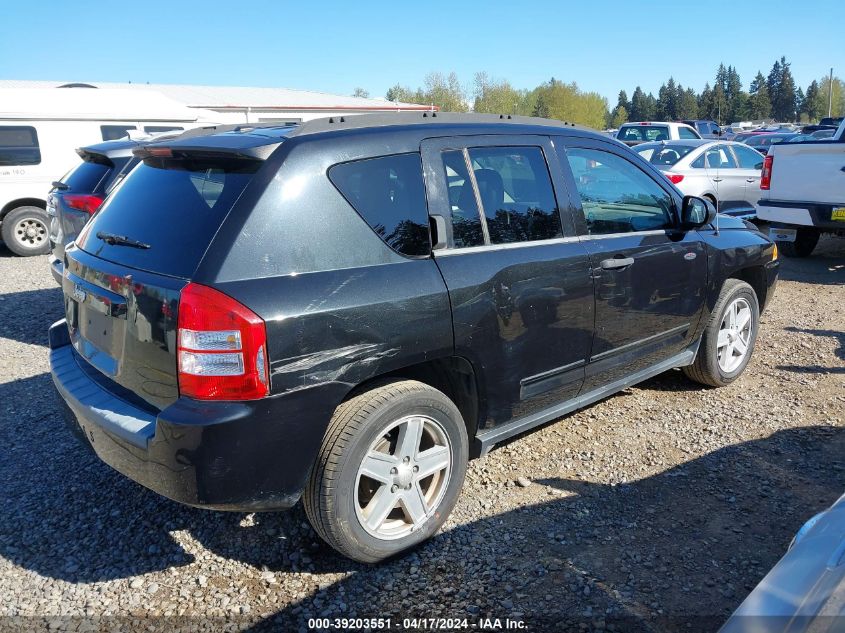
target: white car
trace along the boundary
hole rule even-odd
[[[694,139],[702,139],[701,135],[691,126],[683,123],[673,122],[632,122],[621,125],[615,138],[629,146],[633,146],[643,142]]]
[[[46,210],[46,200],[53,181],[57,181],[80,161],[75,148],[103,141],[126,137],[133,129],[147,134],[190,129],[213,122],[204,111],[186,107],[155,92],[86,88],[52,88],[48,89],[0,89],[0,232],[2,240],[11,251],[22,256],[42,254],[49,251],[49,220]]]

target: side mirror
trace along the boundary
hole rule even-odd
[[[685,196],[683,200],[681,214],[681,226],[685,229],[697,229],[713,222],[716,216],[716,210],[713,204],[708,200],[694,196]]]

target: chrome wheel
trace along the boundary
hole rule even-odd
[[[371,445],[358,469],[355,485],[355,507],[357,518],[365,531],[376,538],[388,540],[401,538],[419,529],[437,509],[447,488],[452,468],[452,451],[446,431],[437,421],[426,416],[413,415],[402,418],[390,424]]]
[[[734,372],[743,362],[747,356],[753,330],[753,313],[750,305],[746,299],[739,297],[729,304],[723,315],[718,334],[717,347],[719,369],[728,374]]]
[[[23,247],[29,249],[39,248],[46,242],[48,231],[46,224],[36,217],[25,217],[18,220],[14,228],[14,237],[17,243]]]

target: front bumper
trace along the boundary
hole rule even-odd
[[[133,401],[132,394],[119,394],[78,355],[68,339],[66,321],[62,320],[51,326],[49,334],[52,378],[63,402],[67,425],[106,463],[129,478],[162,495],[180,503],[213,509],[243,511],[280,510],[292,507],[300,497],[334,408],[335,394],[323,390],[304,389],[291,395],[246,402],[205,402],[182,397],[165,409],[157,411]]]

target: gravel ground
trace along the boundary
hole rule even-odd
[[[780,557],[800,524],[845,491],[845,284],[845,240],[824,239],[814,258],[785,261],[776,296],[763,321],[755,355],[742,379],[719,391],[698,388],[675,370],[511,442],[471,464],[461,500],[441,534],[415,552],[380,566],[357,565],[336,555],[315,536],[299,507],[288,513],[247,515],[204,511],[178,506],[122,477],[92,456],[63,428],[48,371],[45,330],[62,315],[61,298],[42,258],[19,259],[0,247],[0,498],[0,628],[137,629],[210,628],[308,630],[308,617],[392,617],[394,630],[408,617],[503,618],[524,622],[530,630],[714,631]]]

